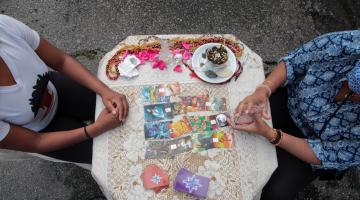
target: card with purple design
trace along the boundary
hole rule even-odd
[[[207,195],[208,190],[210,181],[210,179],[206,177],[193,174],[193,173],[183,168],[181,168],[178,173],[174,181],[173,186],[174,184],[174,189],[178,191],[188,193],[198,198],[205,198]]]

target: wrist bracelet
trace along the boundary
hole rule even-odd
[[[269,141],[270,143],[276,146],[280,144],[283,134],[282,134],[281,130],[277,129],[274,129],[275,133],[275,135],[273,139]]]
[[[272,93],[271,89],[268,85],[264,84],[261,84],[256,87],[259,88],[261,87],[266,89],[268,94],[266,95],[269,97],[270,97]]]
[[[86,126],[84,126],[84,130],[85,136],[88,138],[86,139],[91,139],[92,137],[91,138],[87,131]]]

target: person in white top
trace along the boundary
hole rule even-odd
[[[55,47],[33,30],[21,22],[11,17],[4,15],[0,15],[0,148],[40,153],[63,160],[75,162],[91,163],[92,149],[92,138],[101,134],[122,124],[128,115],[128,103],[125,95],[117,93],[109,88],[95,77],[81,64],[73,58]],[[95,98],[96,94],[100,95],[106,108],[100,114],[98,118],[94,123],[87,125],[82,121],[87,120],[93,120],[95,109]],[[55,70],[50,72],[49,68]]]

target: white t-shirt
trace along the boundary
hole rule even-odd
[[[40,40],[38,33],[31,29],[20,21],[5,15],[0,15],[0,56],[6,64],[15,80],[16,84],[9,86],[0,86],[0,141],[4,139],[8,133],[10,128],[9,123],[21,126],[35,131],[39,131],[46,127],[51,121],[56,113],[58,97],[55,87],[49,80],[48,67],[34,51],[38,47]]]

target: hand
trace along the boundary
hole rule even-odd
[[[115,128],[122,124],[123,123],[116,118],[118,117],[114,115],[105,108],[102,111],[99,115],[97,119],[93,125],[95,126],[95,135],[94,134],[90,135],[93,137],[98,135],[107,131]],[[91,134],[91,131],[88,133]]]
[[[235,124],[229,117],[227,120],[230,125],[233,129],[241,130],[244,131],[258,134],[263,136],[270,140],[274,137],[273,130],[272,128],[268,126],[262,118],[261,116],[254,116],[254,120],[252,123],[239,125],[240,124]]]
[[[239,103],[235,111],[235,114],[238,118],[241,114],[245,113],[250,115],[255,114],[255,109],[252,109],[253,106],[258,105],[263,108],[262,113],[262,117],[264,117],[266,119],[270,119],[271,117],[268,113],[268,103],[267,105],[268,98],[266,89],[262,88],[263,87],[258,87],[253,94],[252,94],[248,96]]]
[[[128,115],[129,107],[127,99],[125,95],[118,93],[110,89],[107,90],[107,91],[101,94],[102,99],[104,104],[108,110],[110,112],[114,115],[118,117],[118,119],[122,122],[124,122]]]

